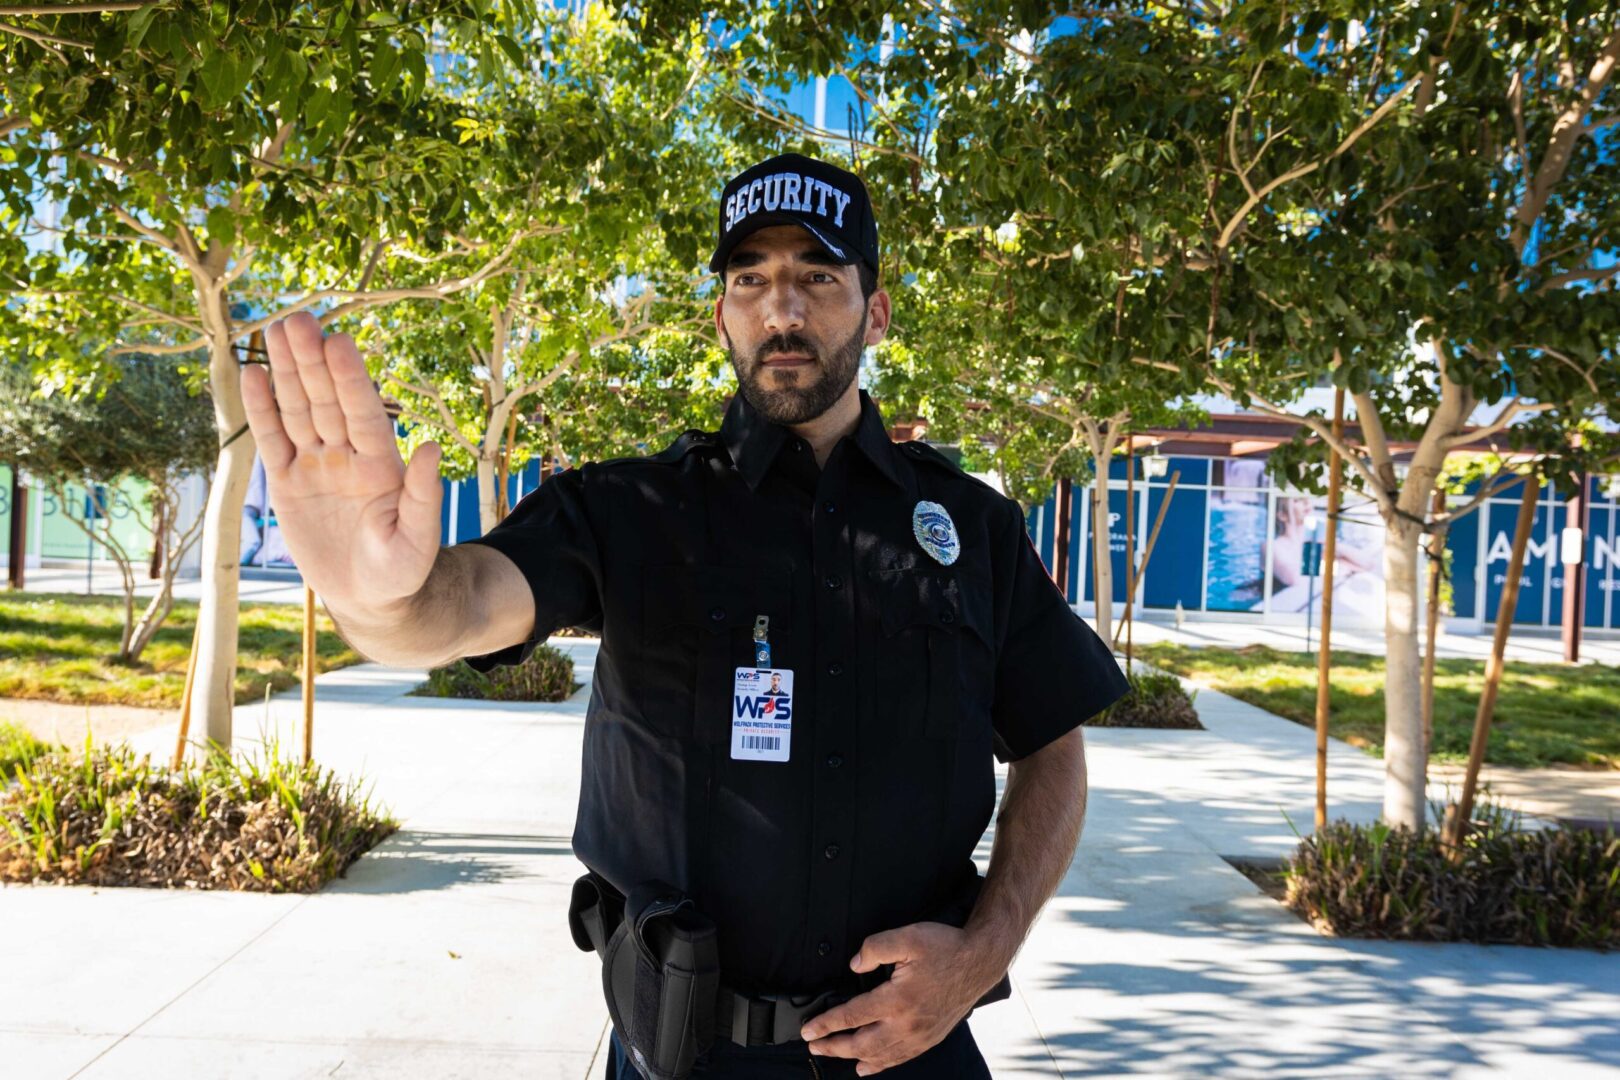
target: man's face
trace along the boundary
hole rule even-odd
[[[807,231],[795,225],[762,227],[736,247],[725,270],[725,293],[715,304],[716,327],[729,353],[746,401],[766,419],[779,424],[800,424],[821,415],[852,388],[863,348],[882,340],[889,322],[889,299],[882,289],[863,301],[856,266],[837,264]]]

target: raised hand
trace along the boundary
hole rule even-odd
[[[270,326],[265,334],[275,389],[261,366],[250,366],[242,373],[242,394],[247,417],[266,468],[270,500],[288,548],[304,578],[333,611],[382,617],[411,597],[425,584],[439,550],[441,486],[438,472],[440,449],[436,443],[423,443],[406,466],[398,450],[393,428],[352,339],[346,334],[324,335],[316,318],[302,311]]]

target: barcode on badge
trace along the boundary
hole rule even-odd
[[[781,740],[779,736],[741,735],[741,748],[747,750],[768,750],[773,751],[779,749]]]

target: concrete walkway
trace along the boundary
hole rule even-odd
[[[0,887],[0,920],[8,929],[0,991],[0,1072],[34,1080],[218,1077],[233,1080],[367,1077],[419,1080],[495,1077],[600,1078],[606,1021],[595,958],[574,949],[564,922],[570,881],[581,871],[568,846],[578,790],[585,693],[557,706],[515,706],[403,697],[420,675],[365,665],[321,677],[315,748],[318,758],[344,775],[362,775],[405,827],[316,896],[276,896],[124,889]],[[998,1079],[1117,1075],[1255,1077],[1620,1076],[1620,956],[1504,947],[1436,946],[1327,940],[1262,894],[1220,856],[1285,854],[1311,818],[1313,737],[1308,730],[1206,689],[1197,698],[1208,731],[1089,730],[1091,799],[1081,850],[1013,966],[1014,998],[976,1013],[971,1023]],[[1338,743],[1329,753],[1334,814],[1370,820],[1381,792],[1380,762]],[[277,730],[288,752],[297,746],[298,700],[292,695],[237,711],[239,731]],[[159,729],[134,738],[159,756],[171,752],[173,732]],[[594,643],[562,638],[587,680]],[[990,856],[989,833],[977,852],[982,869]]]

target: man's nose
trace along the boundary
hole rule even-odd
[[[805,322],[805,296],[795,283],[787,282],[774,285],[768,291],[762,310],[765,329],[774,334],[801,330]]]

